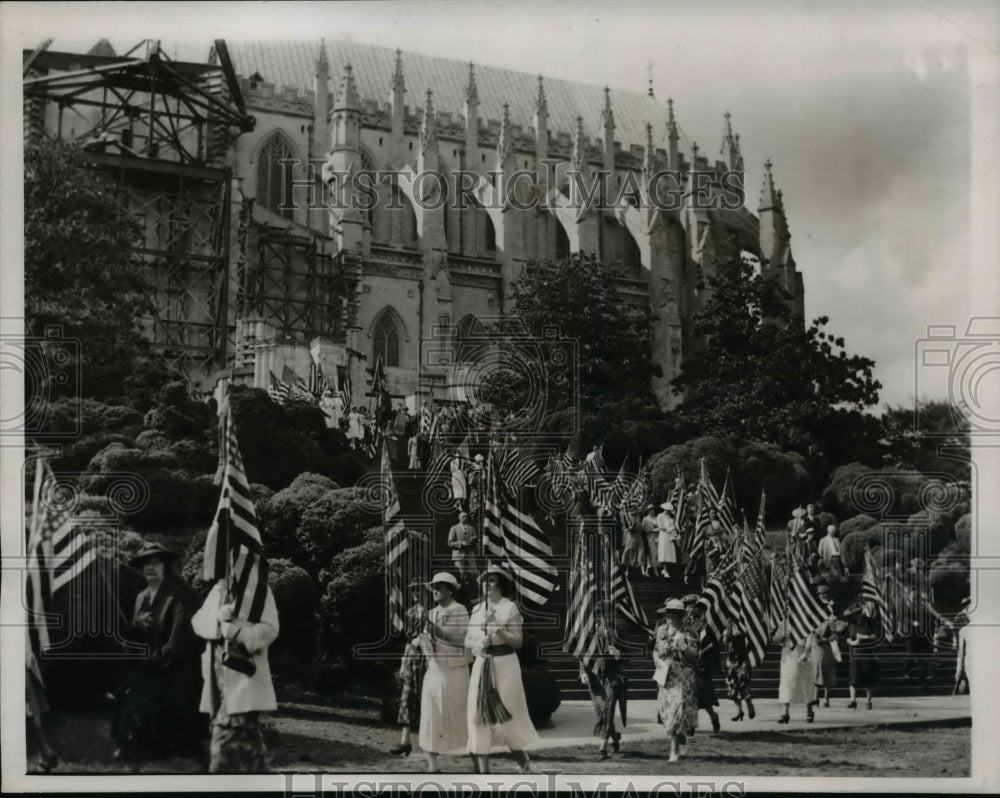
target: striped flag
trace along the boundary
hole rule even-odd
[[[740,594],[735,565],[730,554],[726,554],[724,562],[707,581],[697,602],[705,609],[705,626],[702,636],[701,651],[706,651],[719,642],[730,620],[738,617],[740,602]]]
[[[277,378],[273,371],[269,370],[269,377],[270,383],[268,393],[271,399],[275,402],[280,404],[284,404],[290,396],[291,388],[286,384]],[[223,416],[220,411],[220,418]]]
[[[776,559],[772,559],[769,589],[769,632],[773,634],[787,615],[787,577],[781,563]]]
[[[537,608],[544,606],[552,592],[558,587],[558,571],[552,563],[553,550],[548,538],[528,513],[522,511],[514,505],[500,482],[495,459],[491,453],[488,466],[486,499],[484,518],[484,530],[487,551],[493,556],[501,558],[509,567],[514,575],[515,587],[523,606]]]
[[[613,606],[617,606],[625,618],[651,635],[653,631],[645,611],[636,599],[630,580],[619,564],[617,558],[612,556],[608,558],[610,563],[610,598]]]
[[[722,493],[717,495],[716,502],[720,524],[727,535],[731,537],[739,537],[739,528],[736,521],[736,506],[733,493],[730,470],[727,469]]]
[[[405,560],[403,556],[409,548],[409,536],[402,521],[400,505],[390,465],[387,443],[383,441],[381,459],[381,472],[386,498],[383,509],[383,524],[385,532],[385,568],[390,626],[397,634],[405,629],[405,603],[406,575],[404,571]]]
[[[71,584],[97,559],[97,551],[93,541],[82,526],[73,522],[73,502],[61,501],[61,488],[47,461],[41,460],[38,465],[42,481],[40,486],[39,501],[34,518],[33,545],[28,546],[48,573],[44,576],[39,575],[40,581],[48,580],[50,597]]]
[[[709,510],[718,506],[718,496],[705,467],[704,459],[702,459],[699,483],[696,490],[696,509],[695,522],[690,536],[687,542],[687,551],[688,561],[685,569],[687,575],[693,573],[705,552],[705,543],[711,523]]]
[[[219,504],[205,542],[203,575],[206,580],[227,579],[227,593],[235,605],[235,616],[254,622],[260,622],[267,593],[268,564],[263,552],[255,511],[238,444],[234,422],[227,402],[221,422],[220,471],[221,490]]]
[[[292,397],[295,398],[309,399],[311,396],[308,383],[302,378],[297,375],[287,364],[283,364],[282,377],[282,381],[288,386]]]
[[[674,485],[669,494],[668,499],[673,505],[675,509],[675,520],[679,530],[683,530],[687,505],[684,478],[678,467]]]
[[[500,481],[505,490],[512,494],[516,494],[522,487],[533,485],[542,472],[536,464],[517,449],[505,446],[497,453],[496,462]]]
[[[43,515],[42,492],[47,473],[51,474],[46,460],[39,458],[35,464],[35,477],[32,520],[28,533],[28,563],[27,568],[26,607],[28,614],[29,651],[35,660],[50,646],[49,627],[52,595],[48,562],[51,555],[51,534],[46,534],[48,524]]]
[[[353,397],[352,384],[350,373],[350,369],[349,364],[342,369],[337,366],[338,382],[338,389],[344,393],[345,412],[348,412],[352,406]]]
[[[873,603],[876,607],[883,630],[890,631],[894,630],[893,619],[889,611],[883,590],[881,586],[880,569],[875,561],[870,548],[866,547],[864,555],[864,568],[863,572],[861,596],[864,603]]]
[[[641,516],[648,493],[648,485],[644,477],[640,474],[633,480],[631,485],[625,493],[621,501],[620,519],[623,529],[630,529]]]
[[[789,580],[788,594],[788,611],[789,633],[792,640],[796,645],[805,640],[808,635],[813,632],[827,619],[828,613],[827,609],[818,598],[809,583],[804,568],[800,566],[793,571]]]
[[[322,396],[325,390],[328,386],[321,363],[310,360],[309,391],[313,396],[317,397]]]
[[[766,494],[762,491],[758,515],[757,520],[753,534],[748,540],[748,548],[750,552],[756,551],[764,546],[766,537],[765,518]]]
[[[764,550],[759,548],[746,565],[740,577],[740,589],[739,624],[747,638],[750,667],[755,667],[762,662],[769,634],[767,604],[768,594],[765,584],[765,577],[762,559]]]
[[[591,558],[587,555],[585,537],[581,534],[578,538],[573,567],[570,574],[569,593],[566,615],[566,627],[563,650],[579,659],[585,670],[589,668],[597,652],[596,620],[598,595],[598,587]]]

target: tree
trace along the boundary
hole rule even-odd
[[[512,364],[509,368],[498,368],[484,386],[484,398],[503,409],[517,410],[544,398],[544,411],[549,415],[574,406],[578,394],[580,411],[595,415],[610,402],[638,397],[655,406],[650,379],[662,373],[653,361],[650,343],[650,314],[625,306],[616,292],[615,271],[592,256],[575,255],[562,261],[530,261],[512,288],[513,302],[510,315],[497,325],[493,337],[501,346],[529,353],[539,380]],[[563,342],[573,342],[571,346],[561,349]],[[570,353],[565,359],[558,352]]]
[[[947,401],[934,401],[925,399],[916,403],[915,407],[897,406],[886,406],[881,422],[885,444],[887,464],[900,468],[908,468],[926,473],[944,473],[966,482],[970,477],[970,426],[968,421],[956,407]]]
[[[63,336],[80,340],[81,352],[80,372],[83,396],[100,397],[121,396],[134,359],[147,351],[148,345],[141,333],[141,319],[153,311],[151,288],[143,270],[131,252],[142,231],[114,186],[86,165],[81,148],[67,143],[42,140],[26,143],[24,188],[25,236],[25,315],[30,334],[43,335],[47,326],[61,326]],[[68,390],[53,383],[50,390],[55,397]]]
[[[751,266],[738,260],[718,265],[717,275],[706,280],[711,292],[703,307],[695,314],[693,332],[703,345],[691,348],[672,387],[688,397],[679,409],[707,434],[734,435],[743,439],[770,443],[805,455],[821,468],[851,459],[877,462],[880,455],[876,443],[879,436],[878,422],[864,415],[863,411],[876,403],[881,385],[873,376],[874,360],[846,353],[844,339],[824,331],[829,319],[823,315],[807,326],[790,309],[785,292],[773,277],[754,274]],[[849,449],[859,453],[849,458]]]

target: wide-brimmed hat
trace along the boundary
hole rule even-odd
[[[674,511],[674,506],[670,501],[666,501],[662,503],[661,502],[660,506],[663,510],[668,511]]]
[[[434,575],[427,584],[427,588],[431,588],[436,584],[443,583],[449,585],[453,590],[457,590],[459,587],[459,582],[451,573],[445,572],[439,572]]]
[[[500,564],[492,564],[487,566],[487,567],[479,577],[480,582],[484,581],[490,574],[496,574],[504,578],[509,584],[513,585],[514,579],[513,574],[504,566]]]
[[[140,551],[133,557],[129,561],[129,565],[135,568],[140,568],[146,560],[154,556],[159,558],[166,564],[171,564],[179,558],[179,554],[167,548],[162,544],[153,542],[155,543],[146,543]]]
[[[791,511],[794,518],[801,518],[806,514],[806,510],[800,506]]]
[[[683,596],[681,600],[685,605],[689,605],[697,603],[699,596],[696,594],[691,593]]]
[[[681,599],[671,598],[666,600],[662,606],[657,610],[658,614],[666,614],[675,612],[682,613],[686,612],[687,609],[684,603]]]

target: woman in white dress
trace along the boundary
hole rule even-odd
[[[450,463],[451,479],[451,487],[452,497],[455,502],[456,508],[460,512],[465,509],[464,505],[467,497],[467,482],[465,473],[462,466],[462,459],[459,454],[455,451]]]
[[[794,643],[790,627],[786,618],[778,627],[775,633],[775,642],[782,643],[778,700],[783,706],[783,714],[777,722],[785,725],[790,721],[789,710],[791,704],[805,704],[808,722],[812,722],[814,717],[813,708],[816,692],[813,675],[813,669],[809,653],[812,645],[811,636]]]
[[[358,408],[354,407],[348,415],[348,430],[347,435],[352,449],[357,449],[361,440],[364,438],[361,415]]]
[[[464,645],[475,657],[467,700],[468,747],[476,773],[489,773],[489,755],[496,749],[506,748],[511,751],[523,772],[529,772],[529,758],[526,749],[537,742],[539,738],[529,716],[517,652],[523,641],[522,628],[523,620],[518,607],[506,596],[513,591],[513,577],[504,567],[495,565],[488,567],[480,578],[485,584],[486,599],[474,607]],[[488,709],[495,706],[498,700],[510,717],[505,721],[498,721]]]
[[[660,505],[662,511],[657,517],[657,527],[659,534],[657,550],[657,562],[660,575],[664,577],[670,577],[670,568],[678,563],[678,555],[677,542],[679,535],[674,515],[674,508],[671,502],[667,501]]]
[[[466,706],[470,680],[467,655],[463,645],[468,626],[469,616],[467,609],[453,598],[460,585],[451,573],[436,573],[428,585],[437,604],[428,611],[426,628],[420,635],[421,647],[426,655],[427,669],[423,682],[421,697],[419,741],[428,758],[428,772],[439,772],[437,759],[440,754],[464,753],[467,742]]]

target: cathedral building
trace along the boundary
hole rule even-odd
[[[665,409],[678,401],[669,386],[693,340],[692,317],[705,298],[700,282],[722,260],[752,255],[779,278],[799,314],[803,308],[803,281],[793,259],[781,192],[775,189],[768,161],[756,214],[726,189],[742,185],[744,156],[728,114],[721,115],[722,157],[712,160],[682,134],[672,101],[636,93],[347,41],[243,42],[217,40],[203,66],[177,64],[153,51],[154,75],[184,71],[178,91],[198,81],[205,94],[207,131],[188,147],[190,162],[226,177],[216,218],[219,235],[204,243],[214,264],[201,289],[192,288],[191,266],[203,262],[187,253],[180,269],[175,247],[147,241],[147,263],[161,276],[150,334],[161,348],[200,355],[183,362],[207,389],[223,371],[262,388],[287,367],[301,377],[321,369],[327,380],[353,385],[357,405],[379,358],[394,398],[454,400],[469,342],[511,307],[511,288],[531,261],[592,253],[619,271],[617,286],[622,301],[653,312],[651,351],[664,372],[652,388]],[[31,121],[52,131],[60,84],[54,75],[83,67],[105,84],[117,57],[130,70],[135,66],[102,43],[86,56],[26,55],[26,136]],[[134,101],[126,139],[103,111],[88,134],[108,161],[110,140],[133,170],[165,156],[152,131],[142,145],[143,103]],[[373,207],[356,207],[359,173],[394,173],[398,178],[378,184]],[[677,207],[654,201],[654,183],[663,172],[677,175]],[[587,193],[598,173],[609,176],[604,191]],[[176,296],[184,279],[188,303],[180,308]],[[432,172],[449,180],[421,179]],[[158,222],[150,236],[164,235]]]

